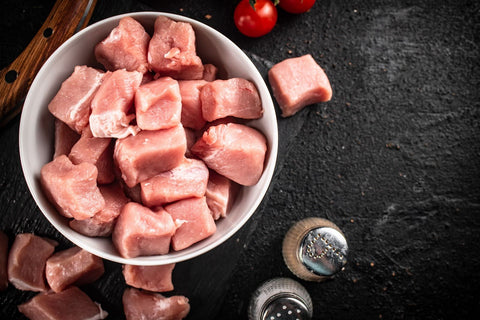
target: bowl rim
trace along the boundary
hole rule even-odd
[[[22,171],[29,190],[37,206],[57,232],[74,244],[104,259],[122,264],[141,265],[161,265],[189,260],[210,251],[225,242],[237,232],[251,217],[258,209],[271,185],[277,161],[278,145],[278,128],[276,112],[270,92],[264,79],[257,68],[243,50],[232,41],[220,32],[201,22],[185,16],[170,13],[153,11],[141,11],[116,15],[97,21],[75,34],[58,47],[43,65],[35,77],[27,94],[20,119],[19,136],[19,152]],[[166,255],[143,256],[132,258],[123,258],[119,253],[115,256],[98,248],[86,244],[81,240],[81,235],[56,222],[49,212],[51,210],[42,204],[35,182],[35,173],[30,166],[26,166],[28,152],[24,143],[29,116],[26,111],[31,103],[32,97],[30,93],[32,89],[36,89],[40,85],[39,80],[58,55],[84,34],[102,25],[127,17],[147,19],[154,18],[159,16],[166,16],[176,21],[189,22],[194,28],[202,28],[220,38],[227,44],[235,49],[250,66],[251,70],[261,82],[255,84],[263,88],[257,88],[268,93],[263,97],[268,100],[261,103],[270,105],[275,119],[272,123],[271,141],[267,141],[268,148],[267,153],[269,160],[265,162],[262,176],[267,178],[255,200],[249,208],[249,212],[242,215],[240,220],[236,224],[232,224],[222,236],[213,242],[196,250],[181,254],[181,250],[176,256],[168,256],[173,251]],[[65,233],[67,228],[71,230]]]

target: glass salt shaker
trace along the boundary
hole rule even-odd
[[[305,288],[298,282],[289,278],[274,278],[265,282],[255,290],[251,298],[248,309],[248,320],[311,320],[313,313],[313,307],[311,297]]]
[[[347,262],[348,245],[345,237],[341,230],[332,222],[328,220],[316,217],[311,217],[299,221],[290,228],[284,238],[282,248],[282,255],[287,266],[295,276],[306,281],[322,281],[331,277],[342,269]]]

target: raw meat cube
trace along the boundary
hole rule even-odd
[[[203,86],[207,83],[205,80],[182,80],[184,81],[179,81],[179,85],[181,97],[181,102],[182,106],[181,113],[181,121],[183,126],[197,130],[200,130],[204,126],[206,122],[202,114],[202,107],[200,99],[200,91]]]
[[[122,174],[122,178],[129,187],[133,187],[138,183],[154,176],[164,171],[170,170],[180,164],[183,160],[186,149],[186,138],[183,126],[179,125],[172,128],[152,131],[144,130],[140,131],[137,135],[117,140],[114,152],[114,158]]]
[[[165,209],[171,216],[177,228],[172,238],[172,248],[176,251],[178,251],[188,247],[195,243],[204,239],[212,235],[216,230],[216,226],[207,204],[205,196],[200,198],[191,198],[178,201],[165,207]]]
[[[151,69],[161,76],[170,76],[175,79],[201,79],[203,76],[203,65],[201,59],[196,55],[195,38],[195,34],[193,28],[189,23],[181,22],[176,22],[164,16],[160,16],[155,20],[154,33],[149,45],[148,52],[148,60]]]
[[[91,110],[91,103],[93,98],[102,82],[105,73],[93,68],[85,66],[76,66],[72,75],[63,82],[60,89],[48,106],[49,111],[57,118],[64,122],[72,129],[80,134],[88,123]]]
[[[79,220],[90,218],[96,213],[104,208],[105,202],[97,186],[97,168],[93,164],[85,162],[75,166],[66,155],[61,155],[43,166],[41,170],[41,181],[44,191],[49,199],[57,208],[59,213],[69,218],[72,217]]]
[[[162,77],[140,86],[135,95],[135,100],[136,118],[138,127],[143,130],[156,130],[169,128],[180,124],[182,105],[178,81],[168,77]]]
[[[107,184],[113,182],[115,178],[113,160],[113,149],[114,145],[111,138],[98,138],[93,136],[89,126],[87,126],[82,133],[81,137],[71,149],[69,157],[73,164],[77,165],[83,162],[87,162],[95,165],[98,171],[97,182],[100,184]]]
[[[206,198],[207,204],[211,212],[213,218],[217,220],[226,216],[234,201],[235,196],[238,189],[238,185],[229,179],[211,170],[210,173],[205,196]]]
[[[90,218],[82,220],[76,220],[74,219],[69,222],[70,227],[76,231],[82,234],[93,237],[106,237],[110,236],[113,230],[116,220],[120,213],[124,205],[130,201],[125,195],[122,187],[119,183],[115,182],[111,184],[98,186],[105,201],[105,207],[100,211]]]
[[[141,187],[141,193],[142,201],[145,205],[150,207],[157,206],[183,199],[191,197],[202,197],[205,193],[207,187],[209,172],[207,167],[202,160],[185,158],[178,166],[168,171],[163,172],[149,179],[145,180],[140,183]]]
[[[105,319],[109,314],[101,308],[100,305],[92,301],[88,295],[75,286],[58,293],[42,293],[37,295],[25,303],[18,306],[19,311],[32,320],[66,320],[96,320]]]
[[[268,73],[269,82],[272,88],[273,94],[281,109],[283,118],[293,115],[308,105],[320,102],[325,102],[330,100],[332,96],[332,89],[328,78],[323,69],[317,63],[311,55],[309,54],[303,56],[284,60],[278,63],[271,68]]]
[[[209,127],[191,149],[192,153],[204,161],[209,168],[241,185],[248,186],[256,184],[260,178],[263,171],[265,158],[267,147],[265,136],[257,130],[242,124],[230,123]]]
[[[260,97],[256,87],[253,83],[245,79],[239,78],[233,78],[226,80],[216,80],[208,83],[202,87],[200,94],[203,118],[207,121],[211,121],[229,116],[232,116],[245,119],[256,119],[261,117],[263,113],[263,109]]]
[[[57,244],[55,241],[28,233],[24,233],[16,236],[8,257],[8,280],[18,289],[32,291],[47,291],[45,275],[45,265],[47,260],[53,253]]]
[[[65,250],[54,253],[46,262],[45,272],[47,281],[51,289],[55,292],[60,292],[72,285],[79,286],[92,283],[101,277],[104,272],[104,267],[102,259],[76,246]]]
[[[155,212],[135,202],[130,202],[124,206],[115,226],[112,236],[113,243],[123,258],[133,258],[139,256],[165,254],[169,252],[171,238],[175,231],[175,226],[171,217],[165,210],[161,208]]]
[[[8,265],[9,241],[8,236],[2,231],[0,231],[0,291],[7,289],[8,285],[8,275],[7,270]]]
[[[125,265],[123,267],[123,273],[126,284],[136,288],[143,289],[155,292],[164,292],[173,290],[174,288],[172,281],[172,272],[175,266],[174,262],[173,264],[160,265],[156,266],[147,266]]]
[[[172,296],[167,298],[158,293],[147,292],[132,288],[127,288],[124,292],[122,299],[124,311],[127,320],[136,320],[140,319],[145,320],[180,320],[185,318],[188,314],[190,310],[189,299],[183,296]]]
[[[68,155],[71,149],[75,143],[79,140],[80,136],[77,132],[73,130],[67,125],[62,121],[56,118],[55,117],[54,124],[55,127],[54,132],[54,154],[53,159],[61,155]]]
[[[112,30],[107,38],[95,46],[95,57],[107,70],[112,71],[119,69],[125,69],[128,71],[138,71],[145,74],[148,70],[147,54],[150,37],[141,24],[131,17],[125,17],[120,20],[119,25]]]
[[[123,69],[120,69],[108,74],[96,94],[91,103],[92,111],[89,119],[91,131],[95,137],[105,137],[122,138],[132,134],[136,134],[139,129],[129,124],[135,117],[132,107],[135,93],[141,83],[143,76],[142,72],[134,71],[129,72]]]
[[[205,64],[204,67],[203,80],[208,81],[212,81],[216,80],[218,71],[218,69],[215,65],[211,64]]]

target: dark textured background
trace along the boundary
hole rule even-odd
[[[98,1],[92,22],[117,14],[133,11],[156,10],[180,14],[199,20],[222,32],[249,54],[264,75],[271,65],[286,58],[311,53],[329,76],[334,92],[331,102],[310,106],[291,118],[279,119],[280,151],[274,181],[261,207],[247,224],[227,242],[204,256],[176,265],[174,278],[175,294],[183,294],[190,298],[192,309],[188,319],[245,319],[247,302],[255,288],[267,279],[278,276],[293,277],[282,261],[281,244],[284,234],[293,223],[304,217],[319,216],[335,222],[346,234],[350,247],[349,264],[334,279],[320,284],[301,281],[314,300],[314,319],[471,319],[480,314],[480,101],[480,2],[467,0],[369,1],[318,0],[310,12],[295,16],[279,10],[278,23],[271,33],[259,39],[245,38],[235,28],[232,17],[236,1]],[[0,132],[0,228],[8,232],[11,242],[17,232],[30,232],[58,239],[62,248],[72,246],[49,225],[33,202],[22,176],[18,151],[18,131],[19,117]],[[53,5],[53,1],[12,1],[2,0],[0,14],[0,61],[2,69],[21,52],[41,25]],[[106,262],[107,272],[97,283],[83,288],[111,314],[110,319],[123,319],[121,296],[124,284],[119,265]],[[10,288],[0,294],[0,319],[23,319],[15,307],[35,294]]]

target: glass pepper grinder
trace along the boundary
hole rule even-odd
[[[305,288],[298,282],[289,278],[280,277],[271,279],[265,282],[255,290],[251,297],[248,309],[248,320],[311,320],[313,313],[313,307],[311,297]]]
[[[299,221],[292,226],[285,235],[282,246],[282,252],[285,263],[292,273],[301,279],[308,281],[322,281],[331,277],[343,268],[347,262],[348,245],[345,237],[341,230],[332,222],[328,220],[316,217],[311,217]]]

